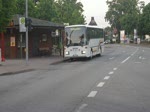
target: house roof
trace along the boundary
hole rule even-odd
[[[32,26],[35,27],[64,27],[64,25],[62,24],[52,22],[48,21],[35,18],[29,17],[32,21]],[[18,26],[19,24],[19,18],[24,17],[26,16],[23,15],[15,14],[12,19],[13,19],[13,22],[15,26]]]

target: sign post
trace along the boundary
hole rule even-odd
[[[26,66],[28,63],[28,25],[26,28]],[[26,0],[26,11],[25,15],[26,17],[24,18],[28,18],[28,0]]]

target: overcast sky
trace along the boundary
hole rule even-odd
[[[93,18],[94,16],[95,20],[100,27],[104,27],[103,28],[108,26],[108,24],[109,23],[105,22],[105,15],[108,10],[108,6],[106,5],[106,1],[108,0],[77,0],[79,1],[83,4],[84,8],[83,6],[84,12],[84,16],[86,16],[86,22],[89,23],[91,19],[92,16]],[[143,0],[141,1],[145,1],[146,4],[150,2],[150,0]]]

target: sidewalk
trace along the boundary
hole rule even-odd
[[[41,57],[33,58],[29,58],[29,60],[27,63],[25,59],[7,59],[5,60],[7,61],[3,62],[2,63],[0,66],[0,76],[5,75],[15,74],[18,73],[30,71],[40,69],[48,69],[51,64],[54,64],[59,63],[65,60],[64,59],[62,56],[54,55],[56,56],[51,56],[47,57],[49,56],[43,57],[45,56]]]

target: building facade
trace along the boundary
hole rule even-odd
[[[28,32],[28,43],[29,49],[28,47],[29,53],[29,57],[33,57],[48,54],[46,55],[51,55],[54,46],[60,49],[61,49],[60,46],[63,46],[63,39],[64,25],[62,24],[55,23],[30,17],[30,18],[32,21],[32,30]],[[6,31],[4,34],[4,50],[5,58],[9,58],[13,59],[18,58],[25,58],[26,50],[26,37],[25,32],[20,32],[19,27],[19,18],[24,17],[21,15],[15,14],[17,15],[14,15],[11,22],[7,28],[6,26]],[[1,42],[2,44],[2,40],[0,38],[0,44]],[[1,44],[0,45],[1,48]]]

